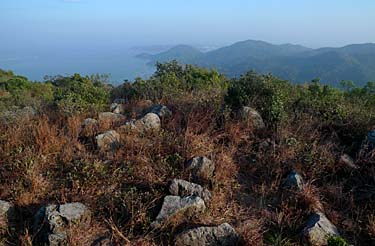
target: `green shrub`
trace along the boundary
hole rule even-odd
[[[222,96],[225,92],[227,87],[227,82],[226,78],[215,70],[210,70],[190,65],[182,65],[174,61],[167,63],[157,63],[156,67],[156,71],[150,79],[145,80],[137,78],[131,88],[129,85],[122,87],[129,91],[122,93],[128,96],[135,98],[149,99],[155,101],[163,100],[168,101],[191,96],[198,98],[206,93],[206,98],[211,98],[220,95]],[[214,93],[208,93],[210,92],[216,92]]]
[[[96,77],[90,77],[86,76],[84,77],[78,74],[74,74],[74,75],[67,77],[58,76],[50,78],[46,81],[54,86],[54,93],[53,95],[54,101],[61,110],[68,113],[80,112],[88,109],[99,110],[103,109],[107,104],[109,100],[109,93],[110,89],[102,82],[98,81]]]
[[[249,72],[238,79],[232,79],[230,82],[228,92],[225,98],[226,104],[235,110],[243,106],[251,106],[258,110],[267,121],[277,123],[275,122],[280,122],[287,116],[287,109],[292,91],[292,85],[288,82],[277,78],[271,75],[260,75],[254,72]]]
[[[29,106],[38,107],[52,100],[53,98],[53,86],[50,84],[34,82],[29,81],[26,77],[18,76],[14,75],[11,71],[5,72],[0,69],[0,95],[1,93],[0,101],[1,107],[4,109],[9,108],[13,106],[20,107]]]
[[[348,244],[344,239],[339,236],[332,236],[328,238],[327,243],[328,241],[328,246],[348,246]]]

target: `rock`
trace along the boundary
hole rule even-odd
[[[179,179],[173,179],[169,187],[169,190],[170,194],[177,196],[185,197],[186,196],[198,196],[202,198],[206,203],[208,203],[211,197],[211,195],[210,191],[197,184],[188,182],[188,181],[183,180]]]
[[[153,113],[148,113],[142,118],[138,120],[134,120],[126,122],[124,126],[120,127],[126,131],[127,130],[142,132],[156,131],[160,130],[161,126],[161,124],[159,116]]]
[[[336,227],[328,220],[324,214],[317,212],[319,213],[314,213],[309,219],[307,223],[307,226],[304,228],[303,233],[310,245],[319,246],[327,245],[327,240],[329,236],[339,236],[339,233]]]
[[[2,112],[0,116],[0,120],[4,123],[11,123],[17,120],[28,120],[36,116],[37,115],[37,111],[33,108],[29,106],[22,108],[20,108],[22,109],[15,107],[8,111]]]
[[[117,114],[121,114],[125,113],[125,105],[123,104],[116,103],[112,103],[110,106],[110,111],[113,113]]]
[[[99,113],[98,119],[99,117],[99,122],[102,124],[113,124],[125,122],[126,118],[124,115],[120,114],[118,114],[110,112],[101,112],[103,113]]]
[[[6,201],[0,200],[0,235],[6,230],[11,227],[12,227],[15,220],[15,209],[12,203]]]
[[[250,107],[244,106],[240,111],[240,115],[243,120],[247,120],[252,122],[253,126],[257,129],[261,129],[265,128],[265,125],[263,120],[260,114],[254,109]]]
[[[353,169],[357,169],[360,168],[356,165],[355,164],[353,159],[347,154],[343,154],[343,156],[342,154],[339,161],[342,165],[343,164],[348,167]]]
[[[97,136],[96,137],[97,145],[98,149],[102,151],[111,150],[113,151],[114,150],[119,146],[120,139],[120,135],[115,131],[113,129],[102,134],[100,134]]]
[[[59,246],[63,245],[67,245],[67,230],[71,225],[88,226],[91,219],[91,212],[84,204],[80,203],[68,203],[61,205],[50,205],[43,207],[39,210],[35,216],[34,227],[35,233],[38,233],[38,237],[37,239],[38,243],[48,243],[48,245]]]
[[[302,190],[304,184],[303,179],[301,175],[295,171],[292,171],[286,178],[283,184],[283,187],[287,189],[293,189]]]
[[[187,166],[187,170],[191,170],[192,172],[193,177],[194,181],[199,183],[203,183],[207,181],[211,181],[213,177],[215,169],[215,166],[213,162],[209,159],[205,157],[196,157],[194,158],[188,162]]]
[[[237,245],[239,238],[238,234],[236,232],[228,223],[225,223],[215,227],[200,227],[186,231],[178,235],[175,240],[175,246],[214,246],[218,245],[223,246],[232,246]]]
[[[167,118],[172,116],[172,112],[166,106],[162,105],[155,105],[151,107],[146,111],[149,113],[153,113],[157,115],[161,118]]]
[[[97,133],[99,126],[99,124],[97,120],[90,118],[86,118],[81,125],[81,130],[80,128],[79,136],[84,137],[89,137],[94,135]]]
[[[152,228],[158,228],[169,221],[173,217],[178,214],[191,215],[197,213],[203,212],[206,208],[204,201],[200,197],[196,196],[189,196],[182,198],[179,196],[166,196],[163,203],[162,207],[158,215],[155,220],[151,225]]]
[[[160,130],[161,126],[160,120],[159,116],[153,113],[147,113],[140,121],[142,122],[143,126],[143,130],[145,131],[156,130]]]

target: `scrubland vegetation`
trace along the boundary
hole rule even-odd
[[[374,152],[365,143],[366,135],[375,125],[375,82],[369,83],[363,87],[356,87],[351,81],[343,81],[341,90],[321,84],[318,79],[306,84],[293,84],[276,77],[249,72],[238,78],[229,79],[215,71],[192,66],[182,66],[174,62],[157,64],[157,71],[149,80],[140,79],[114,87],[107,84],[108,78],[101,76],[84,77],[80,75],[51,77],[41,84],[6,71],[0,71],[0,199],[12,202],[15,206],[17,218],[13,227],[1,230],[0,243],[7,245],[33,245],[37,233],[33,228],[33,217],[42,205],[53,203],[80,202],[88,206],[92,212],[91,226],[87,228],[71,227],[69,233],[69,245],[89,245],[102,236],[108,237],[112,245],[173,245],[175,235],[187,229],[202,225],[217,225],[226,222],[232,225],[239,235],[241,245],[307,245],[301,233],[311,213],[317,210],[323,211],[340,232],[341,237],[328,239],[329,245],[375,245],[375,165]],[[185,168],[187,161],[196,156],[206,156],[216,164],[214,176],[206,186],[213,195],[204,213],[197,216],[176,218],[159,229],[152,229],[150,225],[157,215],[168,192],[167,183],[176,178],[192,181],[191,175]],[[85,140],[80,137],[81,124],[85,118],[97,118],[98,112],[109,111],[109,104],[118,97],[124,100],[126,120],[141,117],[149,105],[164,104],[173,112],[171,117],[162,119],[162,130],[142,134],[120,130],[120,147],[113,151],[101,152],[95,146],[95,136],[116,126],[101,123]],[[239,110],[245,105],[257,110],[263,118],[266,128],[258,129],[250,122],[239,117]],[[281,188],[285,177],[294,169],[306,180],[302,190],[286,190]],[[355,167],[350,167],[339,161],[344,152],[354,159]],[[23,107],[31,107],[36,114],[23,114]]]

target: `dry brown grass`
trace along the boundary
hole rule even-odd
[[[357,161],[360,170],[353,171],[343,170],[337,162],[337,154],[342,152],[343,146],[335,130],[313,118],[304,115],[286,122],[281,126],[256,132],[250,124],[234,119],[223,120],[214,105],[207,104],[203,106],[186,99],[168,105],[174,112],[173,118],[163,120],[163,131],[143,135],[121,131],[121,147],[115,152],[99,153],[91,142],[83,142],[78,139],[81,123],[84,118],[95,115],[62,116],[51,112],[32,120],[0,125],[0,198],[14,202],[21,217],[13,238],[19,245],[32,245],[32,216],[40,206],[47,203],[82,202],[93,210],[93,223],[89,230],[73,229],[70,234],[70,245],[87,245],[96,238],[108,234],[114,245],[168,245],[172,243],[174,234],[196,225],[216,225],[227,222],[233,225],[239,233],[244,245],[262,245],[269,235],[281,235],[294,245],[301,245],[300,232],[310,212],[318,210],[325,211],[342,231],[344,236],[357,245],[368,245],[374,242],[375,224],[373,216],[374,200],[370,196],[358,203],[351,189],[361,183],[368,184],[368,177],[375,173],[368,162]],[[153,231],[149,227],[159,210],[164,197],[167,193],[166,185],[172,178],[192,179],[184,167],[186,162],[194,156],[207,156],[215,162],[216,168],[213,182],[208,186],[213,195],[205,213],[189,220],[178,218],[161,230]],[[281,181],[294,168],[302,173],[307,182],[302,192],[285,192],[280,189]],[[138,102],[130,104],[126,118],[130,119],[140,115],[149,102]],[[99,132],[111,129],[112,125],[100,125]],[[266,140],[268,145],[262,145]]]

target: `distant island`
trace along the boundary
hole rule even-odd
[[[260,73],[271,73],[284,79],[297,83],[302,83],[313,79],[319,77],[323,83],[338,86],[342,80],[350,80],[354,81],[359,85],[363,85],[370,81],[375,81],[375,44],[371,43],[361,44],[354,44],[338,48],[321,48],[315,49],[309,48],[299,45],[289,44],[275,45],[263,41],[247,40],[228,46],[206,52],[204,52],[192,46],[186,45],[179,45],[171,48],[167,51],[155,54],[141,54],[137,57],[149,60],[148,64],[153,67],[156,62],[164,62],[176,60],[184,64],[192,64],[209,68],[215,68],[220,72],[230,77],[237,77],[249,70],[254,70]]]

